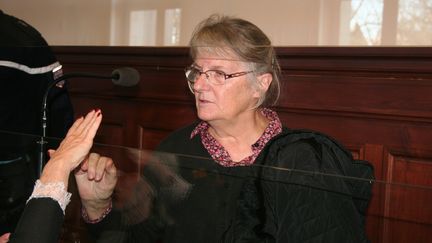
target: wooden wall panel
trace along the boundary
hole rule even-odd
[[[390,184],[388,195],[389,206],[388,211],[392,217],[405,221],[410,221],[414,223],[432,225],[432,207],[428,206],[432,203],[432,190],[430,189],[432,186],[432,160],[426,161],[408,157],[396,156],[389,154],[389,158],[388,162],[392,164],[387,167],[393,169],[388,171],[388,176],[387,180]],[[406,207],[412,203],[413,199],[415,199],[415,206],[411,207]]]
[[[383,232],[383,217],[384,201],[385,189],[384,184],[380,183],[374,183],[372,190],[372,197],[368,209],[367,217],[366,222],[366,230],[367,230],[369,239],[373,242],[382,242]],[[374,165],[375,176],[378,180],[382,180],[383,176],[383,167],[382,165],[384,153],[384,149],[382,145],[372,144],[365,144],[362,149],[362,157],[359,158],[368,161]]]
[[[283,123],[289,127],[317,130],[336,138],[350,150],[356,158],[366,159],[374,165],[377,181],[374,185],[372,199],[368,211],[366,226],[369,238],[374,242],[405,242],[409,239],[415,242],[428,242],[432,236],[432,209],[430,205],[432,190],[432,79],[432,48],[405,48],[295,47],[289,48],[281,47],[277,49],[282,71],[282,95],[277,110]],[[104,120],[96,141],[103,143],[148,149],[153,149],[162,138],[172,131],[195,120],[194,102],[185,82],[183,69],[191,63],[187,48],[111,47],[53,47],[66,72],[88,72],[108,74],[115,68],[129,66],[136,68],[141,73],[141,81],[138,87],[128,88],[114,86],[110,81],[92,79],[77,79],[69,81],[69,89],[77,117],[93,108],[103,109]]]

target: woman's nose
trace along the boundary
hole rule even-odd
[[[200,75],[199,75],[194,83],[194,87],[193,85],[194,90],[198,92],[202,90],[207,90],[209,87],[208,77],[206,73],[200,73]]]

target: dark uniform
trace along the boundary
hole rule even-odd
[[[37,30],[22,20],[4,13],[0,9],[0,136],[0,234],[13,231],[13,230],[27,199],[31,192],[36,177],[37,143],[42,130],[41,121],[41,111],[43,96],[48,86],[54,79],[54,75],[61,75],[61,67],[46,41]],[[47,136],[60,138],[64,137],[73,120],[73,112],[71,103],[64,82],[63,86],[57,86],[51,89],[48,98],[48,119]],[[47,147],[54,146],[50,142]]]

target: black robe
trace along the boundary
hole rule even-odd
[[[365,213],[370,197],[373,175],[373,170],[369,163],[353,159],[350,153],[335,141],[325,135],[315,132],[284,129],[282,133],[269,141],[256,160],[253,166],[233,167],[223,167],[213,161],[201,142],[200,135],[190,139],[191,132],[196,123],[173,133],[160,144],[158,150],[170,154],[160,154],[161,161],[178,174],[182,181],[189,185],[187,192],[179,196],[174,182],[171,189],[158,182],[157,176],[146,175],[144,179],[155,187],[157,197],[154,200],[153,214],[140,224],[126,225],[121,210],[115,210],[100,223],[88,227],[95,237],[104,237],[105,242],[275,242],[368,242],[365,232]]]

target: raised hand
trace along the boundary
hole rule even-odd
[[[77,167],[87,156],[93,144],[93,140],[102,119],[101,110],[92,110],[84,117],[77,119],[69,130],[66,136],[59,146],[57,150],[53,150],[49,151],[50,155],[50,159],[44,168],[40,180],[45,183],[50,182],[56,182],[63,181],[67,188],[69,173]]]

